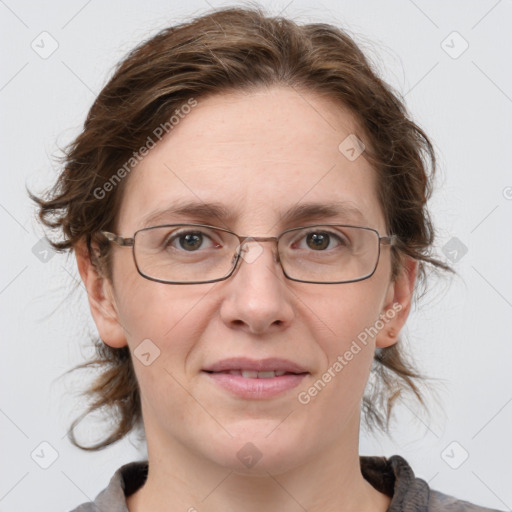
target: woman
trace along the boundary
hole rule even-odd
[[[426,134],[407,117],[404,106],[374,72],[352,39],[339,29],[328,25],[298,25],[289,20],[268,17],[256,9],[224,9],[164,30],[134,50],[123,61],[90,110],[84,129],[67,153],[64,171],[48,197],[38,199],[41,221],[65,235],[55,248],[74,251],[100,338],[97,360],[86,364],[103,369],[89,394],[96,399],[89,411],[109,407],[117,420],[114,430],[90,450],[103,448],[143,425],[149,459],[122,466],[96,500],[74,510],[187,511],[245,510],[313,511],[488,510],[428,488],[402,457],[359,457],[358,448],[361,410],[370,426],[386,428],[393,403],[401,392],[411,391],[422,401],[415,370],[403,359],[399,341],[419,281],[424,280],[426,265],[451,270],[431,254],[433,232],[426,205],[432,187],[427,162],[435,169],[435,155]],[[371,374],[377,378],[369,396],[363,395]]]

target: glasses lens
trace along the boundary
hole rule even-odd
[[[135,234],[134,255],[139,272],[146,277],[160,281],[175,283],[198,283],[221,280],[232,272],[239,245],[237,236],[222,229],[199,225],[170,225],[142,229]],[[279,251],[281,263],[286,276],[294,280],[321,283],[333,283],[359,280],[370,276],[375,270],[379,254],[379,237],[376,231],[366,228],[336,225],[318,225],[286,231],[279,239]]]
[[[377,232],[367,228],[325,225],[314,226],[288,231],[280,238],[279,251],[283,268],[287,276],[292,279],[322,283],[352,281],[362,279],[371,275],[374,271],[378,260],[379,246],[379,238]]]
[[[238,244],[238,238],[232,234],[221,230],[198,225],[174,225],[148,228],[138,231],[135,236],[135,242],[134,253],[137,266],[140,272],[147,277],[158,280],[179,283],[201,282],[219,279],[226,276],[232,269],[235,251]]]

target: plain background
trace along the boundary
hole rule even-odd
[[[393,427],[394,440],[362,432],[360,454],[383,455],[401,454],[431,487],[466,500],[502,510],[512,510],[512,386],[511,382],[512,332],[512,177],[510,156],[512,100],[512,2],[491,0],[457,2],[414,0],[333,1],[294,0],[281,2],[262,2],[272,13],[290,16],[300,21],[322,21],[341,25],[355,37],[386,79],[403,95],[410,113],[432,138],[439,156],[439,178],[431,206],[437,229],[437,253],[456,267],[458,278],[433,281],[430,293],[411,316],[406,332],[411,353],[422,371],[439,380],[437,402],[432,400],[432,420],[424,419],[412,404],[399,407]],[[94,498],[121,464],[144,457],[132,437],[96,454],[74,448],[65,437],[68,425],[86,405],[73,393],[85,386],[84,373],[62,378],[63,373],[89,356],[88,335],[94,332],[82,287],[70,295],[78,275],[72,258],[46,251],[24,186],[38,193],[51,184],[60,169],[53,157],[77,134],[94,99],[112,73],[113,66],[132,47],[161,28],[213,8],[238,2],[191,1],[185,6],[175,0],[117,1],[58,1],[37,2],[0,0],[1,63],[0,67],[1,155],[0,223],[2,238],[0,285],[0,309],[2,316],[2,338],[0,415],[1,447],[0,511],[67,510]],[[59,47],[50,55],[40,55],[51,50],[54,43]],[[91,421],[86,431],[95,432]]]

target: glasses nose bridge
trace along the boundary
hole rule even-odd
[[[239,256],[244,250],[245,243],[252,242],[275,242],[276,246],[276,250],[274,255],[276,262],[280,263],[280,258],[278,245],[280,237],[274,236],[270,236],[266,237],[262,236],[243,236],[237,235],[239,240],[239,244],[237,252]]]
[[[258,241],[256,242],[265,241],[278,241],[278,237],[260,237],[252,236],[246,235],[248,236],[239,236],[240,245],[242,245],[248,241]]]

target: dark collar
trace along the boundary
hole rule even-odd
[[[412,469],[405,459],[398,455],[394,455],[388,458],[384,457],[364,456],[360,456],[361,471],[365,479],[372,484],[373,487],[392,498],[390,505],[387,512],[403,512],[407,511],[422,512],[427,512],[429,509],[430,490],[428,484],[423,480],[416,477]]]
[[[376,489],[393,498],[387,512],[402,512],[408,510],[416,512],[427,512],[430,491],[427,483],[423,480],[415,477],[413,470],[405,460],[399,454],[390,457],[360,456],[361,471],[364,478]],[[112,500],[114,494],[122,496],[119,490],[123,491],[125,497],[131,495],[141,487],[146,480],[148,472],[148,461],[127,463],[116,471],[104,493],[111,494],[101,498]]]

